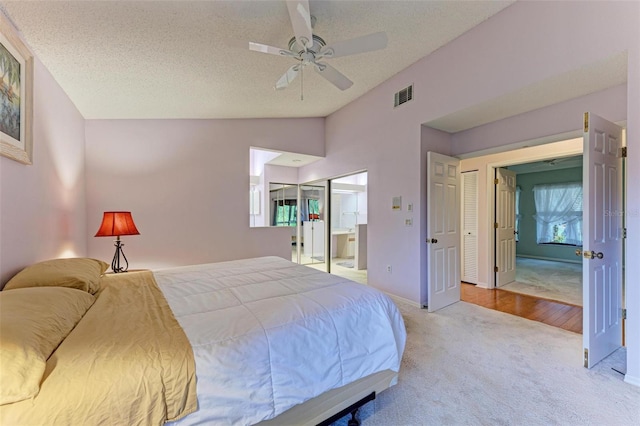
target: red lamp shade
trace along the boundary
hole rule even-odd
[[[103,219],[99,229],[94,237],[105,236],[140,235],[131,216],[131,212],[104,212]]]

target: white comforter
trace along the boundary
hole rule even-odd
[[[197,389],[199,408],[197,412],[186,417],[180,424],[253,424],[273,417],[294,406],[331,389],[342,386],[364,376],[386,369],[398,371],[405,343],[406,333],[402,317],[388,296],[372,288],[275,257],[260,258],[175,268],[153,272],[155,277],[193,348],[196,362]]]

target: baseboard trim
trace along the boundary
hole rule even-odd
[[[631,376],[628,374],[626,374],[624,378],[624,381],[627,383],[640,387],[640,377],[635,377]]]
[[[479,282],[475,284],[476,286],[477,287],[489,289],[494,288],[487,283],[483,282]]]
[[[421,304],[417,302],[416,302],[402,297],[386,292],[385,293],[393,299],[397,299],[399,301],[410,305],[414,307],[421,308],[422,308]]]
[[[516,257],[527,258],[542,260],[552,261],[559,262],[577,264],[582,264],[582,260],[576,260],[562,259],[539,256],[517,254]]]

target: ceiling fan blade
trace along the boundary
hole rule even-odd
[[[308,48],[312,47],[313,43],[312,32],[311,18],[308,0],[287,0],[287,6],[292,26],[298,45]]]
[[[281,56],[293,56],[293,53],[287,50],[276,47],[258,43],[253,42],[249,42],[249,50],[253,51],[271,54]]]
[[[388,42],[387,36],[385,32],[379,32],[343,41],[335,43],[329,46],[324,47],[320,52],[320,57],[339,57],[361,53],[382,49],[386,47]]]
[[[287,88],[290,84],[297,76],[299,72],[300,68],[300,64],[296,64],[289,68],[280,78],[276,83],[275,88],[277,90],[281,90]]]
[[[353,82],[344,75],[338,71],[334,68],[327,64],[322,62],[318,62],[314,68],[321,76],[341,90],[345,90],[349,88],[353,85]]]

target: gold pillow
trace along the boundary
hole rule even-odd
[[[47,359],[67,336],[94,302],[95,297],[84,291],[60,287],[33,287],[0,292],[0,405],[16,402],[33,397],[38,394]]]
[[[86,258],[68,258],[66,259],[54,259],[34,264],[25,268],[17,274],[5,285],[4,290],[32,287],[50,286],[74,288],[94,294],[100,289],[100,283],[101,277],[107,269],[109,265],[102,261],[96,259]]]

